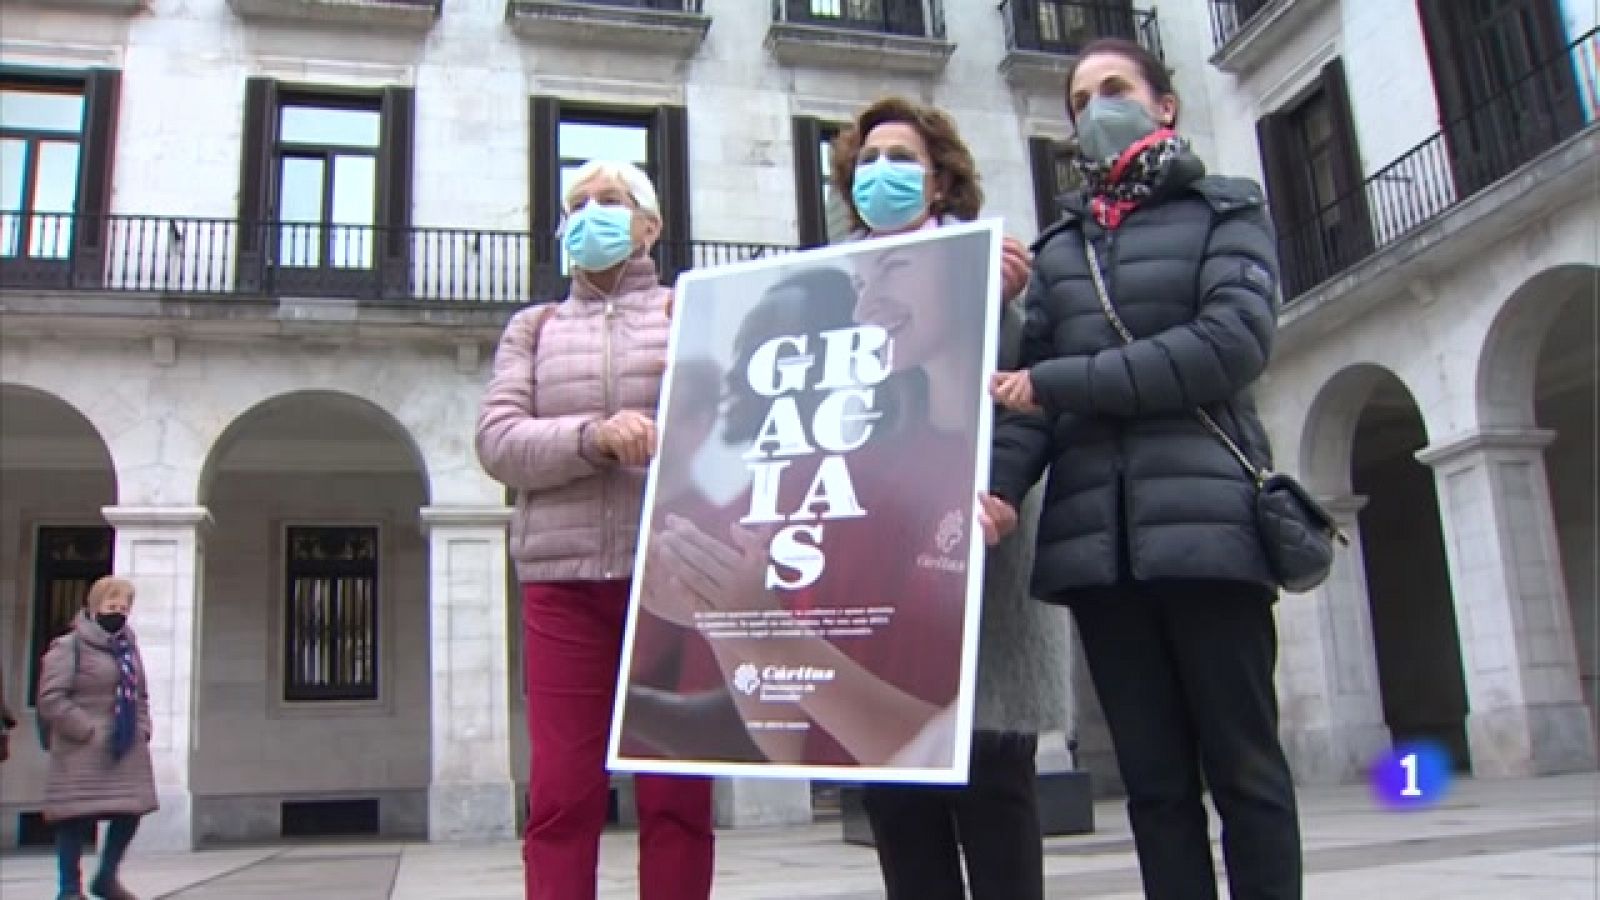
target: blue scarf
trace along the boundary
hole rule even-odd
[[[111,652],[117,661],[119,676],[115,697],[113,734],[110,747],[113,760],[120,760],[132,746],[137,730],[137,705],[136,696],[137,670],[135,666],[133,644],[125,634],[120,633],[112,636]]]

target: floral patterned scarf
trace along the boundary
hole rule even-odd
[[[1171,129],[1158,129],[1132,145],[1118,157],[1094,160],[1077,157],[1075,164],[1083,178],[1090,198],[1090,209],[1098,223],[1107,230],[1116,230],[1126,215],[1150,197],[1172,169],[1175,161],[1189,151],[1189,141]]]
[[[119,678],[115,693],[113,724],[110,748],[113,759],[121,759],[132,746],[137,728],[137,669],[134,657],[133,644],[125,632],[112,635],[111,652],[118,666]]]

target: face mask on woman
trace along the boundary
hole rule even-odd
[[[605,271],[628,259],[633,251],[632,223],[633,211],[625,206],[589,202],[567,218],[563,234],[564,247],[569,257],[578,268],[591,272]]]
[[[95,620],[100,627],[109,634],[115,634],[120,632],[126,624],[126,617],[124,613],[108,612],[95,615]]]
[[[1080,150],[1086,159],[1096,161],[1119,157],[1133,144],[1157,130],[1158,124],[1142,104],[1128,97],[1096,97],[1077,115],[1077,133]]]
[[[924,195],[925,169],[920,163],[880,158],[857,166],[853,177],[852,198],[860,217],[871,230],[878,232],[898,230],[909,225],[923,214],[927,206]]]

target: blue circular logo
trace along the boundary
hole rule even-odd
[[[1402,810],[1427,808],[1439,803],[1448,792],[1452,778],[1452,763],[1450,753],[1439,744],[1425,741],[1398,744],[1387,754],[1374,761],[1369,772],[1369,780],[1377,800],[1389,809]]]

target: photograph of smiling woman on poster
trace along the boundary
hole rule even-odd
[[[654,508],[643,560],[634,646],[650,641],[654,623],[669,623],[707,637],[731,703],[768,764],[806,768],[808,777],[858,778],[866,768],[885,778],[958,781],[965,777],[966,756],[959,723],[964,667],[970,668],[983,535],[973,533],[987,359],[992,359],[992,304],[978,299],[997,295],[998,231],[974,226],[933,237],[878,242],[830,255],[855,297],[847,326],[739,328],[744,341],[767,345],[767,353],[740,353],[729,377],[734,396],[723,412],[745,406],[761,409],[761,425],[734,446],[746,466],[745,487],[719,516]],[[654,495],[664,499],[678,490],[660,480],[674,452],[671,423],[680,410],[672,387]],[[713,310],[698,309],[694,284],[682,286],[676,315],[690,321]],[[692,755],[688,762],[739,761],[740,753]],[[620,739],[627,742],[637,715],[624,708]],[[707,303],[719,315],[737,314],[724,302]]]

